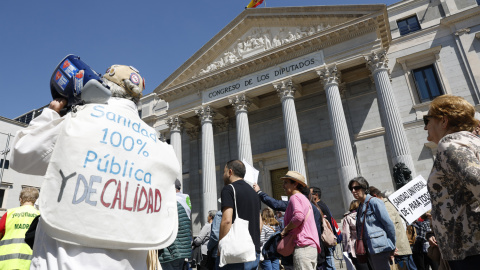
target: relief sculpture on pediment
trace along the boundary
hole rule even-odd
[[[312,35],[325,29],[331,26],[328,24],[321,24],[316,26],[304,27],[277,27],[265,29],[266,28],[254,28],[247,32],[243,37],[238,39],[226,52],[208,65],[198,73],[198,77],[249,57],[260,53],[295,41]]]

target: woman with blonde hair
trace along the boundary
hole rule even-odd
[[[438,144],[436,157],[427,183],[432,205],[432,225],[435,236],[429,239],[429,243],[439,247],[443,259],[447,261],[452,269],[477,269],[480,264],[480,214],[478,210],[480,203],[480,138],[471,133],[478,126],[478,122],[475,118],[475,107],[461,97],[449,95],[444,95],[436,98],[431,102],[428,113],[424,117],[425,129],[428,133],[427,140]]]
[[[279,230],[279,223],[275,218],[273,210],[269,208],[264,208],[262,211],[262,216],[263,226],[261,232],[260,239],[260,243],[262,247],[267,241],[275,232]],[[279,270],[279,258],[271,258],[269,259],[263,259],[260,263],[262,269],[269,270],[273,269],[274,270]]]

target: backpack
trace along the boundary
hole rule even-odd
[[[335,233],[334,233],[330,224],[326,218],[325,218],[323,213],[320,208],[319,210],[322,216],[322,232],[321,239],[324,243],[327,248],[331,247],[335,247],[337,244],[337,237]]]

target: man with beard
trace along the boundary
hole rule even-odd
[[[227,162],[224,171],[223,179],[225,185],[221,192],[221,200],[222,218],[220,226],[220,241],[227,235],[236,218],[236,212],[240,218],[249,221],[249,232],[255,246],[256,260],[252,262],[241,263],[237,264],[228,264],[220,269],[256,269],[259,263],[260,253],[260,241],[261,219],[260,213],[261,205],[258,196],[251,186],[245,182],[243,178],[246,172],[245,165],[239,160],[234,160]]]

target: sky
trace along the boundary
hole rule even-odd
[[[76,1],[54,0],[43,1],[33,0],[3,0],[0,9],[0,116],[12,119],[32,110],[46,105],[52,100],[49,84],[50,78],[56,66],[67,54],[75,54],[96,71],[103,74],[110,65],[116,64],[131,65],[138,69],[146,81],[145,95],[150,93],[199,49],[241,13],[250,0],[225,0],[221,1],[203,0],[168,1],[154,0]],[[389,0],[266,0],[266,7],[263,3],[260,8],[299,6],[370,4],[392,4],[399,1]]]

